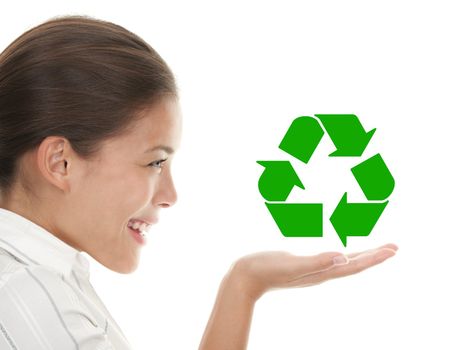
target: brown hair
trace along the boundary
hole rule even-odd
[[[174,76],[167,64],[151,46],[135,34],[116,24],[83,15],[55,17],[27,31],[10,44],[0,55],[0,190],[3,196],[8,196],[18,174],[18,160],[22,155],[38,146],[44,138],[52,135],[65,137],[76,153],[85,159],[93,158],[99,151],[103,141],[120,135],[128,131],[146,108],[156,103],[164,96],[178,98],[178,92]]]

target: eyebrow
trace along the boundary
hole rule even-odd
[[[175,153],[174,152],[173,148],[172,148],[168,146],[162,145],[158,145],[153,147],[152,147],[146,150],[144,153],[147,153],[155,151],[160,149],[164,151],[169,154]]]

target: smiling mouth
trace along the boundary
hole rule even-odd
[[[127,228],[130,232],[130,233],[137,243],[141,245],[145,245],[146,243],[146,239],[147,239],[145,234],[144,231],[142,233],[140,230],[132,228],[133,227],[127,226]]]
[[[127,226],[133,229],[138,231],[143,234],[149,232],[149,231],[152,226],[152,225],[146,222],[136,219],[130,219],[128,223],[127,222]]]

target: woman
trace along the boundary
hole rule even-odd
[[[175,79],[169,67],[151,46],[134,34],[115,24],[85,16],[65,16],[52,19],[26,32],[9,45],[0,56],[0,349],[130,349],[130,345],[89,282],[89,265],[83,251],[114,272],[131,273],[137,268],[141,250],[145,242],[144,231],[158,222],[160,209],[172,206],[177,198],[171,174],[171,162],[180,142],[181,116]],[[328,252],[313,256],[298,256],[285,252],[264,252],[247,255],[234,262],[221,283],[217,298],[200,345],[200,349],[246,349],[254,303],[267,291],[278,288],[310,286],[331,279],[356,273],[381,262],[395,254],[397,246],[390,244],[371,251],[346,255],[336,252]]]

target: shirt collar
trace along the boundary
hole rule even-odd
[[[50,232],[37,224],[22,216],[16,213],[0,207],[0,247],[6,250],[13,255],[29,265],[43,265],[58,271],[68,277],[75,269],[89,278],[89,263],[86,257],[79,251],[58,238]]]

